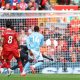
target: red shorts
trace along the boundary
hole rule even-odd
[[[13,51],[8,51],[2,50],[2,55],[4,59],[6,59],[10,60],[14,57],[13,56],[16,58],[19,58],[20,56],[18,49],[14,49]]]

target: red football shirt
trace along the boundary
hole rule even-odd
[[[3,44],[3,50],[7,51],[11,51],[15,49],[19,49],[18,48],[17,35],[17,33],[13,30],[8,30],[8,29],[4,31],[2,35],[3,39],[4,37]]]

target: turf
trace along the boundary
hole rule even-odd
[[[19,75],[13,75],[9,76],[0,74],[0,80],[80,80],[80,74],[29,74],[24,77],[22,77]]]

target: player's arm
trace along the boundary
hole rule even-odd
[[[5,38],[1,37],[0,38],[0,56],[3,48],[3,39]]]
[[[20,41],[19,37],[17,37],[18,49],[20,49]]]

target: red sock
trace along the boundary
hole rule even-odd
[[[6,63],[5,63],[4,59],[0,59],[1,63],[2,63],[1,68],[5,68]]]
[[[18,65],[20,69],[20,73],[21,72],[23,71],[23,67],[21,61],[20,62],[19,60]]]
[[[8,66],[6,62],[4,62],[1,66],[1,68],[8,68]]]
[[[10,68],[10,62],[9,61],[7,62],[3,60],[5,59],[0,59],[1,63],[2,63],[1,68]]]

